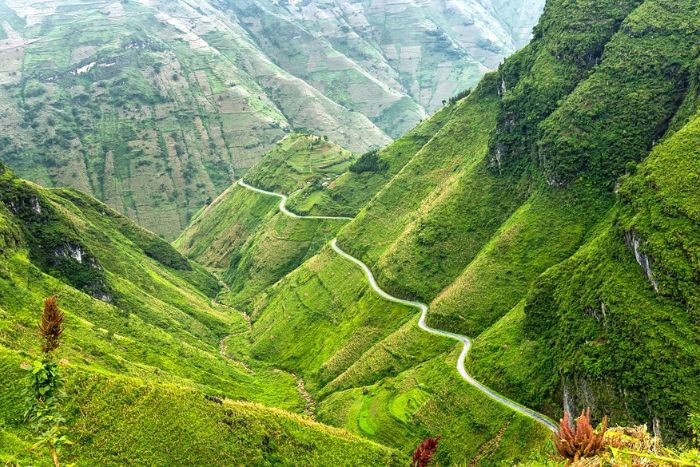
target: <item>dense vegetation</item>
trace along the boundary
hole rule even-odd
[[[68,190],[47,190],[15,178],[8,170],[0,172],[0,313],[12,319],[0,321],[0,363],[11,389],[34,343],[35,313],[44,297],[57,292],[65,305],[68,334],[64,348],[71,436],[80,441],[69,454],[80,461],[126,463],[133,455],[147,463],[165,463],[241,463],[384,464],[404,461],[424,439],[441,437],[434,460],[441,465],[552,464],[548,429],[491,400],[460,377],[454,367],[462,346],[419,329],[415,309],[384,299],[372,291],[362,271],[329,248],[330,238],[371,267],[382,287],[394,295],[429,303],[428,324],[474,338],[466,367],[479,380],[507,396],[554,418],[590,406],[594,424],[608,414],[611,425],[644,425],[680,450],[697,438],[700,394],[700,189],[700,29],[700,11],[695,0],[551,0],[530,44],[465,94],[389,146],[356,158],[324,137],[294,134],[282,140],[245,176],[252,185],[290,195],[289,208],[297,213],[355,216],[352,221],[287,218],[278,211],[279,199],[233,185],[197,215],[173,248],[90,197]],[[26,427],[18,417],[17,390],[0,391],[0,460],[27,457]],[[598,437],[600,459],[635,459],[639,454],[606,449],[604,437],[627,435],[625,448],[651,450],[647,428],[614,429]],[[307,410],[312,400],[318,423],[285,412]],[[108,435],[108,416],[126,413]],[[30,95],[42,96],[41,87],[29,88]],[[173,448],[180,437],[188,444]]]
[[[346,221],[338,220],[292,220],[278,212],[279,199],[254,193],[235,184],[198,215],[191,225],[174,243],[185,255],[217,271],[228,286],[225,301],[246,312],[250,312],[250,300],[258,293],[274,283],[318,252],[323,245],[329,241]],[[332,187],[338,175],[347,169],[353,159],[352,154],[320,137],[308,135],[293,134],[278,143],[245,177],[247,182],[264,189],[289,194],[305,188],[320,194]]]
[[[245,345],[250,331],[243,315],[212,300],[220,288],[215,279],[200,267],[184,258],[169,245],[91,197],[65,189],[48,190],[13,177],[13,173],[0,165],[0,355],[0,462],[47,465],[51,457],[42,449],[32,449],[34,435],[24,421],[23,371],[20,364],[35,358],[39,340],[36,329],[44,298],[55,293],[65,314],[63,341],[57,358],[67,394],[62,405],[67,437],[76,444],[63,446],[61,457],[64,463],[78,461],[79,465],[138,463],[165,465],[199,462],[276,462],[283,458],[327,465],[349,464],[357,460],[371,464],[387,464],[395,455],[389,450],[290,413],[303,411],[305,404],[292,375],[249,357]]]
[[[307,188],[291,198],[292,207],[313,197],[312,213],[358,214],[337,233],[340,246],[370,265],[383,288],[398,296],[430,302],[429,324],[475,337],[468,365],[478,378],[514,399],[558,418],[564,405],[573,412],[592,405],[594,420],[609,413],[612,423],[647,423],[673,442],[688,437],[688,414],[697,412],[700,338],[696,314],[698,285],[697,150],[698,65],[700,16],[695,1],[568,2],[549,1],[532,43],[483,80],[469,95],[446,107],[407,136],[375,154],[366,155],[319,195]],[[442,434],[439,463],[517,458],[513,446],[528,450],[541,446],[542,435],[516,441],[510,435],[509,413],[462,386],[458,375],[449,369],[457,354],[452,344],[419,332],[413,312],[378,299],[369,289],[360,272],[325,248],[287,276],[249,301],[253,323],[252,354],[261,360],[279,362],[303,376],[318,401],[320,419],[406,451],[426,436]],[[520,428],[530,423],[516,418]]]
[[[347,0],[304,3],[305,9],[263,0],[245,2],[201,0],[196,7],[184,0],[150,2],[99,0],[78,5],[66,0],[37,5],[11,0],[0,0],[0,63],[0,122],[5,130],[0,138],[0,161],[7,163],[21,176],[47,186],[68,186],[91,194],[147,228],[171,241],[188,225],[193,215],[260,159],[275,143],[294,130],[324,135],[358,154],[390,143],[440,106],[441,100],[475,82],[502,59],[526,43],[545,0],[518,0],[498,5],[469,0],[469,9],[410,3],[378,4],[376,8],[354,3],[349,14]],[[393,18],[389,23],[383,17],[390,10]]]

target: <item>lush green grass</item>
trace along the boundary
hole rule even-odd
[[[138,308],[139,329],[118,327],[119,334],[153,346],[176,339],[156,357],[147,352],[142,361],[166,373],[160,379],[299,411],[300,399],[292,396],[291,377],[271,370],[273,366],[299,374],[317,400],[319,420],[409,453],[424,436],[443,435],[437,461],[444,465],[474,460],[486,465],[529,459],[528,451],[544,448],[548,434],[544,428],[489,399],[461,379],[454,368],[460,348],[452,341],[426,334],[416,327],[417,310],[380,299],[369,287],[361,270],[323,245],[338,231],[339,245],[370,265],[383,288],[399,296],[430,302],[430,324],[475,338],[467,366],[480,380],[520,402],[557,418],[564,398],[573,410],[592,404],[596,418],[609,413],[613,423],[643,423],[658,418],[665,436],[686,435],[687,412],[699,411],[698,258],[698,159],[699,117],[695,117],[698,83],[696,9],[691,1],[551,1],[532,44],[483,81],[471,95],[448,107],[378,154],[363,170],[342,172],[350,162],[323,139],[293,136],[250,172],[251,182],[288,193],[300,188],[290,208],[317,214],[359,214],[347,225],[287,218],[277,213],[277,199],[233,187],[200,215],[175,245],[182,251],[221,271],[231,290],[220,297],[251,312],[252,333],[242,315],[208,301],[216,286],[204,272],[148,236],[116,229],[113,235],[138,249],[123,254],[154,268],[160,287],[108,254],[109,250],[76,229],[58,231],[99,260],[105,275],[94,274],[113,296]],[[27,247],[7,260],[11,288],[22,283],[20,274],[46,241],[34,241],[32,189],[20,190],[21,223],[7,210],[0,218],[0,240],[11,246],[24,236]],[[45,194],[60,208],[44,214],[59,217],[87,209],[91,220],[97,208],[84,207],[64,192]],[[134,350],[116,347],[110,353],[125,369],[99,361],[102,369],[136,375]],[[19,349],[31,341],[27,311],[21,329],[8,325],[0,334]],[[36,265],[95,295],[84,275],[66,275],[61,265]],[[148,290],[173,309],[173,320],[136,291]],[[218,340],[226,334],[224,353],[251,366],[253,373],[216,355]],[[73,356],[95,339],[91,335],[66,350]],[[82,314],[70,305],[69,316],[98,321],[100,313]],[[174,356],[188,356],[200,363],[183,368]],[[651,155],[637,168],[634,163],[654,145]],[[6,313],[25,308],[0,302]],[[625,170],[617,195],[610,189]],[[195,349],[189,355],[179,349],[183,342]],[[181,280],[185,289],[172,290],[169,284]],[[150,329],[166,328],[156,339]]]
[[[291,134],[281,141],[268,153],[263,157],[259,163],[246,173],[245,180],[253,186],[267,190],[287,194],[291,194],[311,184],[315,190],[321,190],[328,185],[340,174],[347,170],[354,159],[353,154],[323,137],[309,135]]]
[[[585,240],[593,224],[610,206],[610,198],[597,192],[587,192],[577,187],[566,190],[554,191],[537,191],[514,212],[498,229],[456,279],[433,299],[428,322],[437,327],[451,329],[472,336],[478,336],[503,316],[524,297],[533,281],[550,267],[568,258]],[[473,236],[461,235],[463,239]]]
[[[672,435],[688,430],[684,422],[689,412],[698,411],[700,339],[697,332],[698,318],[697,284],[700,224],[697,208],[700,201],[695,180],[699,174],[697,142],[700,131],[700,118],[696,118],[656,148],[635,173],[623,181],[613,219],[603,224],[598,235],[569,260],[542,277],[528,298],[526,328],[529,334],[554,350],[548,357],[547,365],[564,376],[570,389],[580,381],[586,381],[602,401],[606,410],[615,413],[622,422],[635,421],[646,416],[658,417],[663,427]],[[623,388],[630,396],[621,401],[615,394]],[[574,395],[579,398],[588,397],[585,390]],[[635,241],[639,257],[635,258]]]
[[[0,461],[45,465],[49,455],[31,447],[33,436],[22,418],[24,408],[20,362],[35,358],[40,345],[36,325],[44,297],[55,293],[66,316],[64,342],[60,349],[61,369],[67,380],[65,406],[68,434],[75,444],[62,452],[63,461],[85,465],[117,465],[134,462],[157,465],[190,464],[247,464],[380,465],[403,461],[400,456],[389,449],[291,413],[302,411],[305,403],[299,393],[295,377],[251,356],[249,327],[242,313],[218,304],[211,298],[218,293],[218,282],[197,264],[189,262],[166,243],[97,201],[74,191],[45,189],[15,178],[4,166],[0,170],[0,243],[3,247],[0,268],[0,405]],[[97,290],[84,280],[90,273],[102,288]],[[205,395],[225,399],[223,406],[206,399]],[[61,248],[69,246],[69,256]]]
[[[208,267],[219,269],[225,269],[230,265],[234,255],[264,222],[276,214],[279,199],[271,196],[262,196],[235,184],[228,189],[195,217],[190,225],[173,244],[177,249],[185,255]]]
[[[66,402],[63,410],[67,416],[67,433],[74,444],[65,448],[61,454],[62,462],[78,465],[121,465],[134,463],[152,465],[299,465],[399,465],[404,459],[389,449],[354,436],[343,430],[329,427],[294,414],[256,404],[226,400],[220,405],[205,398],[207,392],[178,385],[146,382],[142,380],[90,371],[72,366],[62,366],[66,381]],[[0,366],[4,375],[0,400],[0,440],[0,461],[37,465],[50,465],[50,456],[41,449],[30,449],[33,435],[22,427],[22,400],[17,390],[22,384],[23,371],[19,369],[20,357],[16,354],[0,350]]]
[[[202,264],[220,271],[221,277],[229,289],[222,299],[246,311],[251,311],[251,301],[254,296],[283,277],[320,250],[347,221],[339,220],[317,220],[291,219],[278,212],[279,198],[253,192],[234,184],[211,205],[197,215],[193,222],[174,243],[180,251]],[[352,161],[352,154],[320,137],[305,135],[291,135],[279,143],[261,162],[247,173],[246,181],[257,187],[288,194],[307,186],[313,186],[321,190],[339,173],[346,169]]]
[[[431,140],[440,129],[456,113],[456,107],[451,105],[443,108],[430,118],[425,120],[403,136],[391,144],[381,149],[378,154],[382,165],[388,166],[383,170],[358,173],[347,171],[342,174],[326,187],[322,189],[315,185],[309,185],[291,197],[289,201],[289,208],[299,213],[353,216],[394,176],[404,167],[407,162]]]
[[[301,192],[299,197],[319,209],[332,200],[358,216],[338,233],[339,245],[370,265],[382,286],[395,295],[431,302],[430,321],[435,326],[469,334],[476,342],[469,364],[481,379],[519,401],[558,417],[566,391],[573,409],[593,404],[597,417],[608,412],[614,423],[640,423],[658,417],[670,436],[683,431],[688,411],[697,410],[697,332],[696,209],[693,125],[681,129],[696,105],[696,32],[687,26],[697,13],[688,2],[670,5],[661,0],[641,2],[552,2],[531,45],[482,82],[472,94],[417,128],[416,135],[433,125],[434,134],[406,156],[399,148],[412,140],[398,141],[381,152],[371,172],[346,172],[327,193]],[[439,433],[430,421],[415,416],[428,401],[452,397],[456,390],[452,372],[435,370],[450,352],[451,344],[420,333],[411,314],[368,294],[361,274],[324,250],[253,300],[253,354],[260,359],[278,362],[304,376],[317,396],[322,419],[405,450],[421,436]],[[497,448],[483,458],[477,452],[482,443],[468,444],[469,455],[485,460],[510,457],[515,442],[499,436],[501,425],[471,424],[453,407],[441,406],[440,416],[466,436],[486,436]],[[575,141],[577,131],[563,122],[579,121],[577,115],[596,120],[586,127],[595,143],[570,146],[571,153],[538,159],[551,148],[538,144],[559,125],[565,140]],[[633,172],[633,164],[661,135],[678,144],[662,162],[660,145],[637,174],[622,182],[618,204],[611,188],[622,169]],[[656,274],[658,298],[624,240],[638,239]],[[586,177],[557,178],[551,168],[588,159]],[[445,436],[443,462],[458,462],[465,443],[459,436]],[[673,67],[665,71],[650,66],[673,47]],[[472,410],[475,417],[501,409],[485,400]],[[530,447],[541,447],[542,438],[520,440]],[[624,121],[637,118],[625,137]],[[418,381],[419,367],[432,376]],[[645,100],[657,91],[658,106]],[[630,144],[614,154],[610,150],[626,141]],[[666,121],[677,135],[666,134]],[[684,389],[671,389],[674,380]],[[635,76],[641,77],[636,95]]]
[[[0,268],[0,306],[6,319],[0,323],[0,344],[8,348],[24,352],[37,348],[36,321],[41,311],[43,297],[58,293],[61,307],[66,311],[68,329],[64,354],[69,360],[123,374],[205,387],[230,397],[257,401],[295,410],[301,405],[292,377],[274,371],[264,364],[252,374],[219,356],[219,341],[243,319],[239,312],[214,304],[212,298],[218,291],[217,281],[200,267],[187,261],[169,245],[88,196],[61,190],[46,190],[16,179],[8,171],[0,176],[0,197],[4,237],[13,239],[12,249],[6,250]],[[80,252],[80,262],[65,251]],[[38,234],[43,244],[34,244]],[[14,205],[16,214],[8,211]]]
[[[258,229],[232,257],[230,264],[222,274],[222,279],[230,286],[225,298],[226,302],[247,311],[251,310],[251,301],[255,300],[256,295],[270,286],[313,256],[326,244],[347,221],[341,220],[301,220],[291,219],[281,214],[276,214],[268,221],[263,223]]]
[[[548,430],[532,421],[517,415],[508,409],[492,402],[456,374],[455,365],[459,349],[452,345],[455,350],[434,358],[400,373],[394,378],[385,378],[377,383],[334,393],[320,403],[319,418],[385,444],[399,447],[405,452],[409,452],[426,436],[443,435],[437,459],[440,464],[450,465],[461,464],[478,457],[481,465],[497,465],[501,462],[512,464],[543,443],[548,436]]]

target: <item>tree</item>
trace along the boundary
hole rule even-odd
[[[63,325],[64,315],[58,306],[56,296],[47,297],[44,303],[44,309],[38,327],[39,334],[43,339],[41,347],[41,357],[33,362],[28,368],[27,386],[24,391],[27,404],[25,418],[32,426],[37,435],[38,440],[34,447],[45,446],[49,448],[55,467],[60,467],[58,454],[62,445],[71,443],[63,433],[64,429],[63,425],[64,419],[60,411],[60,402],[63,395],[63,382],[53,353],[59,348],[64,329]]]
[[[364,154],[354,163],[349,168],[349,170],[354,173],[373,172],[382,172],[388,168],[388,163],[380,159],[379,158],[377,150],[373,150]]]

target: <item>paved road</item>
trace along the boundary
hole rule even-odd
[[[464,346],[457,362],[457,369],[462,378],[492,399],[505,405],[510,408],[543,424],[553,431],[557,431],[557,425],[546,416],[519,404],[497,393],[474,379],[465,369],[465,360],[471,346],[470,340],[466,337],[458,334],[440,330],[429,327],[426,323],[426,317],[428,309],[427,305],[422,303],[402,299],[392,296],[380,288],[368,266],[358,259],[343,251],[337,244],[337,238],[331,242],[332,249],[345,258],[360,266],[365,273],[371,286],[377,294],[386,300],[417,308],[421,311],[418,326],[425,331],[432,334],[450,338],[462,342]]]
[[[280,198],[279,208],[282,213],[292,218],[303,219],[332,220],[351,220],[354,218],[339,216],[315,216],[299,215],[290,211],[286,208],[286,204],[288,197],[285,195],[256,188],[248,184],[241,179],[238,182],[239,185],[255,192]]]
[[[363,262],[342,250],[337,244],[337,239],[333,239],[331,245],[334,251],[343,257],[359,266],[364,271],[371,286],[376,293],[386,300],[416,308],[420,310],[419,327],[425,331],[432,334],[453,339],[463,343],[463,348],[457,362],[457,370],[462,378],[490,398],[521,414],[526,416],[544,425],[552,431],[557,431],[557,425],[546,416],[513,401],[497,393],[476,380],[466,371],[465,364],[466,357],[471,347],[471,341],[466,337],[458,334],[431,328],[426,323],[426,318],[428,306],[423,303],[401,299],[389,294],[380,288],[368,266]],[[352,218],[346,217],[318,216],[304,216],[293,213],[286,208],[287,196],[269,191],[259,189],[247,184],[241,179],[238,183],[249,190],[268,195],[277,197],[281,199],[279,206],[281,212],[290,217],[302,219],[333,219],[352,220]]]

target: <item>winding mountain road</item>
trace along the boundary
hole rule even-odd
[[[499,394],[476,380],[466,371],[465,360],[471,347],[470,339],[462,335],[432,328],[426,324],[428,306],[423,303],[401,299],[391,295],[379,287],[374,276],[368,266],[360,260],[342,250],[337,243],[337,239],[333,239],[331,243],[333,250],[341,256],[359,266],[364,272],[372,289],[383,298],[390,301],[419,309],[421,313],[418,324],[421,329],[431,334],[449,338],[461,342],[463,347],[456,366],[458,372],[463,379],[491,399],[504,405],[511,409],[544,425],[554,433],[557,429],[557,425],[548,417],[507,398]],[[291,218],[304,219],[322,219],[353,220],[347,217],[319,216],[304,216],[293,213],[286,208],[287,196],[281,194],[259,189],[249,185],[240,179],[238,183],[243,187],[258,193],[277,197],[281,199],[279,206],[280,211]]]
[[[286,195],[265,190],[260,189],[252,186],[243,181],[243,179],[239,179],[238,184],[247,189],[259,193],[280,198],[279,208],[281,212],[289,217],[299,219],[333,220],[352,220],[352,217],[332,216],[315,216],[299,215],[290,211],[286,207],[286,203],[288,199]]]

